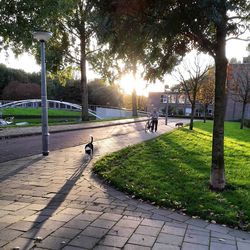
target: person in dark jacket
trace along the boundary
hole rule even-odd
[[[155,131],[156,133],[157,129],[158,123],[159,114],[156,109],[154,109],[150,116],[151,116],[152,121],[152,125],[151,132]]]

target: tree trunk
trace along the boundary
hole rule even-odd
[[[137,109],[137,98],[135,84],[136,86],[136,63],[134,63],[133,66],[133,74],[134,78],[133,76],[135,82],[134,85],[133,91],[132,94],[132,115],[133,117],[137,117],[138,116]]]
[[[221,23],[217,28],[217,44],[215,58],[215,94],[214,117],[213,133],[212,152],[212,161],[210,181],[211,189],[220,191],[224,189],[226,183],[225,179],[224,158],[224,127],[225,105],[225,87],[227,72],[227,60],[225,54],[226,22],[226,10],[222,10],[224,11]]]
[[[137,97],[135,88],[134,87],[132,94],[132,115],[133,117],[137,117],[138,116],[137,109]]]
[[[196,100],[192,101],[191,106],[191,115],[189,129],[192,130],[193,130],[193,124],[195,109],[195,101]]]
[[[206,104],[204,104],[204,121],[203,119],[204,123],[206,123],[206,119],[207,109],[208,105]]]
[[[243,107],[242,111],[241,120],[240,129],[243,129],[244,125],[244,121],[245,113],[246,102],[243,102]]]
[[[82,101],[82,121],[87,121],[89,120],[88,111],[88,90],[87,86],[86,67],[86,50],[85,45],[86,47],[85,36],[85,28],[81,36],[81,59],[80,66],[81,78],[80,83],[81,81]]]

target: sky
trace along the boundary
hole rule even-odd
[[[17,59],[11,51],[7,57],[3,50],[0,54],[0,63],[2,63],[9,67],[23,70],[30,73],[35,72],[40,72],[40,65],[36,63],[35,59],[31,54],[25,53],[20,56]],[[148,86],[150,87],[145,88],[145,82],[138,77],[136,81],[137,85],[137,94],[147,95],[148,92],[160,91],[164,91],[164,85],[167,84],[171,86],[177,83],[175,79],[170,75],[166,75],[163,82],[158,81],[155,83]],[[227,58],[230,60],[232,57],[237,58],[237,60],[242,61],[243,57],[248,55],[246,48],[249,42],[242,41],[238,40],[231,40],[227,42],[226,51]],[[134,79],[133,81],[132,75],[128,75],[121,79],[120,84],[124,91],[128,93],[132,92],[133,85]],[[99,77],[93,72],[88,70],[88,79],[90,80]]]

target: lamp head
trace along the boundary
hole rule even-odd
[[[52,33],[47,31],[37,31],[33,32],[33,37],[37,40],[41,42],[47,42],[49,40],[52,35]]]

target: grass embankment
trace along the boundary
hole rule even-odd
[[[95,164],[94,171],[119,189],[134,195],[139,198],[153,202],[158,205],[166,207],[175,208],[188,214],[212,221],[250,230],[250,129],[239,130],[239,123],[225,123],[225,159],[227,187],[224,192],[212,192],[209,188],[209,183],[211,163],[212,127],[212,122],[203,123],[197,122],[193,131],[183,128],[144,143],[126,148],[120,151],[104,157]]]
[[[41,108],[5,108],[7,109],[2,109],[3,116],[41,116],[42,110]],[[54,117],[52,116],[61,117],[80,117],[81,113],[78,111],[57,110],[55,110],[57,109],[48,109],[48,116]]]
[[[37,126],[41,125],[41,119],[42,109],[40,108],[7,108],[1,110],[3,114],[3,117],[9,117],[13,116],[14,118],[14,123],[28,122],[28,125],[23,125],[26,126]],[[79,122],[81,113],[79,111],[75,111],[59,110],[48,109],[49,123],[49,125],[66,124],[78,123]],[[15,125],[14,124],[12,125],[8,125],[8,127],[15,127]]]

